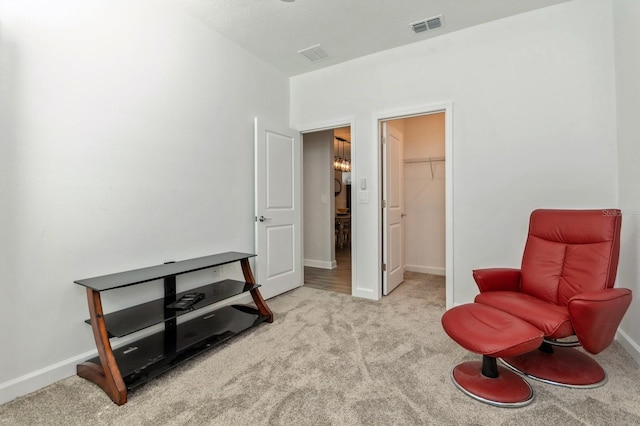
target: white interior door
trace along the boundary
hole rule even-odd
[[[266,123],[263,119],[255,118],[255,180],[256,254],[256,282],[262,285],[260,291],[266,299],[290,290],[302,285],[303,276],[302,253],[301,160],[302,162],[300,133],[282,126]]]
[[[383,121],[383,147],[382,151],[383,157],[383,281],[383,294],[387,295],[403,281],[404,263],[404,238],[403,219],[404,215],[403,178],[403,135],[387,123]]]

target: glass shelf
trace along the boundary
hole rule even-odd
[[[103,291],[133,285],[183,274],[239,261],[256,256],[253,254],[234,252],[225,253],[170,263],[129,271],[74,281],[75,283],[92,289],[98,291]]]
[[[205,294],[204,298],[186,310],[165,309],[165,306],[174,300],[158,299],[115,312],[104,315],[105,322],[109,337],[122,337],[160,323],[168,321],[195,310],[260,287],[260,285],[232,280],[225,280],[195,288],[177,294],[175,299],[179,299],[183,294],[195,292]],[[91,324],[90,319],[86,319],[86,323]]]
[[[131,390],[156,377],[204,351],[210,349],[268,319],[267,315],[262,317],[254,307],[239,305],[233,305],[224,307],[191,320],[113,350],[114,355],[127,389]],[[88,361],[100,364],[99,356]]]

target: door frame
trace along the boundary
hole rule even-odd
[[[304,134],[349,126],[351,135],[350,154],[352,168],[351,172],[352,182],[357,182],[357,177],[358,169],[356,165],[357,151],[355,124],[355,117],[349,117],[347,118],[301,126],[295,129],[301,133],[302,145],[304,144]],[[356,277],[357,249],[357,236],[358,232],[357,207],[358,206],[354,199],[354,195],[357,191],[352,190],[351,197],[351,243],[351,295],[356,296],[356,288],[357,281]],[[302,229],[304,229],[304,201],[302,204],[302,216],[303,218]],[[303,233],[302,252],[301,254],[304,259],[304,231]],[[301,164],[301,176],[304,176],[303,164]],[[304,267],[303,269],[303,286],[304,284]]]
[[[383,185],[383,167],[381,147],[382,134],[381,123],[386,121],[444,112],[445,116],[445,226],[445,242],[445,276],[446,308],[449,309],[453,304],[454,282],[454,239],[453,228],[454,221],[453,198],[454,193],[453,168],[454,159],[453,154],[453,101],[445,101],[432,104],[380,112],[373,115],[373,128],[372,133],[376,138],[376,151],[378,178],[378,189],[376,197],[379,213],[382,209]],[[381,266],[383,262],[383,234],[382,230],[383,222],[383,216],[381,212],[378,216],[378,274],[377,293],[378,301],[382,296],[382,286],[383,274]]]

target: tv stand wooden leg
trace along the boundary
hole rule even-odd
[[[94,337],[100,360],[101,365],[91,362],[82,363],[77,365],[77,375],[97,384],[117,405],[124,405],[127,401],[127,390],[116,362],[110,343],[103,315],[100,293],[87,287],[87,297],[90,315],[90,319]]]
[[[251,295],[257,308],[261,315],[268,317],[267,322],[272,323],[274,319],[274,315],[266,303],[258,289],[249,290]],[[251,284],[256,284],[248,259],[243,259],[240,261],[245,281]]]

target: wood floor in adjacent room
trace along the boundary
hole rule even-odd
[[[351,295],[352,291],[351,276],[352,272],[351,251],[349,247],[341,250],[336,250],[336,258],[337,268],[333,269],[328,269],[309,267],[304,266],[304,285],[311,288],[337,292]],[[426,274],[411,272],[406,272],[404,276],[405,280],[432,282],[430,281],[444,282],[444,277]]]
[[[304,285],[312,288],[337,292],[352,295],[351,274],[352,263],[351,260],[351,252],[350,248],[345,248],[340,250],[336,248],[336,258],[337,268],[333,269],[328,269],[309,267],[304,266]]]

